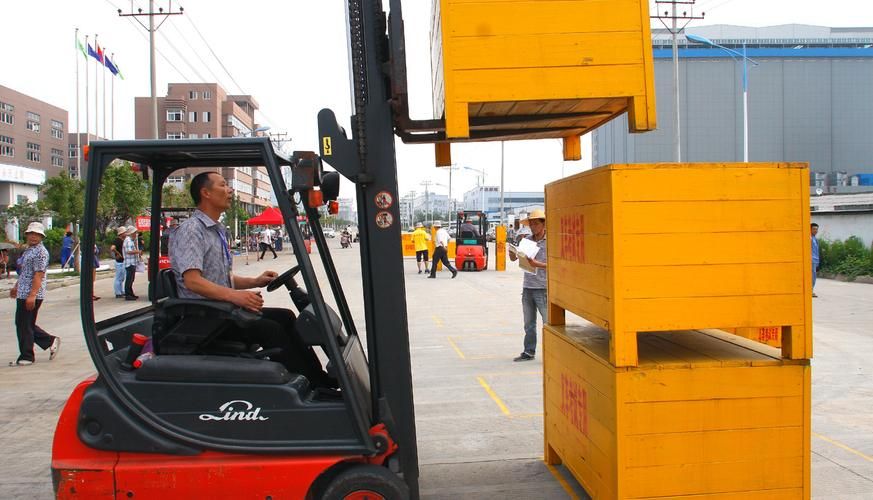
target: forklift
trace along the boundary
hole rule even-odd
[[[486,238],[486,234],[488,227],[487,215],[481,211],[458,211],[456,225],[456,251],[455,266],[460,271],[481,271],[487,269],[488,261],[488,250]]]

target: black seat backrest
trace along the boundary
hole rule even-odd
[[[174,271],[171,269],[163,269],[158,272],[158,279],[156,280],[157,286],[155,292],[155,300],[159,300],[163,298],[178,298],[178,291],[176,279]]]

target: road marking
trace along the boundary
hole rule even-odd
[[[873,462],[873,457],[869,456],[842,443],[815,432],[810,433],[816,437],[831,444],[851,453],[856,455],[868,461]]]
[[[572,488],[566,480],[560,473],[553,465],[546,464],[546,466],[572,500],[579,500],[579,496],[574,492]]]
[[[545,415],[542,413],[530,413],[528,414],[515,414],[510,416],[510,418],[517,419],[526,419],[541,418]]]
[[[443,328],[443,323],[441,319],[442,318],[437,317],[439,316],[433,315],[432,318],[433,321],[436,326],[441,328],[442,326]]]
[[[453,340],[452,337],[447,337],[448,341],[459,357],[461,360],[466,359],[465,355],[464,354]]]
[[[480,384],[485,390],[491,398],[497,405],[505,416],[511,416],[510,412],[503,402],[491,388],[485,380],[481,377],[477,377],[477,379]]]

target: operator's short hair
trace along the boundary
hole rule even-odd
[[[811,223],[811,227],[818,227],[820,226],[816,223]]]
[[[212,174],[221,175],[217,172],[211,171],[207,171],[196,175],[192,180],[190,187],[190,193],[195,206],[200,204],[201,199],[201,195],[200,191],[205,188],[207,189],[212,186],[212,182],[209,177]]]

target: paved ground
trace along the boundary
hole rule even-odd
[[[519,364],[510,360],[521,348],[520,275],[516,269],[505,272],[466,273],[451,281],[448,271],[433,281],[416,274],[414,261],[405,261],[423,497],[435,499],[550,498],[586,498],[583,491],[560,469],[549,470],[542,462],[542,360]],[[873,286],[819,279],[815,304],[815,353],[813,377],[813,494],[822,499],[873,498],[873,355]],[[0,470],[0,498],[51,498],[51,483],[48,471],[53,429],[60,409],[74,385],[93,371],[81,337],[77,286],[52,290],[38,322],[47,330],[64,337],[62,354],[49,364],[46,353],[38,353],[38,363],[28,368],[6,368],[6,363],[17,355],[13,324],[14,302],[0,298],[0,384],[4,404],[0,411],[0,444],[4,458]],[[359,326],[363,325],[358,252],[336,248],[334,255]],[[97,290],[104,298],[94,305],[98,319],[115,315],[135,306],[112,298],[111,279],[98,279]],[[237,272],[245,276],[269,268],[279,271],[290,266],[293,257],[284,252],[277,260],[245,263],[244,258],[237,258]],[[267,305],[285,306],[287,298],[280,294],[268,294]],[[141,282],[134,287],[144,296],[145,286]]]

